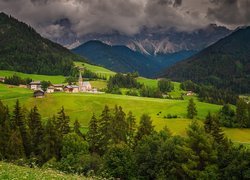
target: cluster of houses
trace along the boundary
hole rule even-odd
[[[34,90],[34,97],[39,98],[41,98],[45,96],[45,93],[63,92],[72,93],[86,92],[93,93],[98,93],[97,89],[96,88],[92,88],[91,83],[87,81],[83,81],[83,79],[80,72],[78,83],[78,85],[70,85],[58,84],[54,84],[48,87],[46,91],[46,92],[42,90],[42,86],[40,81],[34,81],[29,84],[29,88],[33,90]]]

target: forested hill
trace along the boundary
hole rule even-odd
[[[230,35],[220,40],[216,43],[210,46],[194,56],[186,60],[176,64],[166,70],[161,76],[170,78],[177,81],[189,80],[190,79],[196,82],[201,83],[210,84],[214,85],[219,88],[229,89],[239,93],[250,93],[250,27],[245,27],[247,28],[239,29]]]
[[[84,61],[79,57],[72,53],[67,49],[58,44],[54,43],[49,40],[42,37],[31,27],[26,24],[19,21],[3,13],[0,13],[0,69],[18,71],[27,73],[46,74],[61,74],[65,75],[69,74],[73,66],[73,60],[79,60]]]
[[[161,66],[157,64],[157,62],[142,54],[138,52],[136,52],[130,49],[125,46],[111,46],[104,43],[100,41],[93,40],[87,42],[72,50],[73,52],[82,56],[83,57],[87,58],[91,63],[99,65],[107,68],[114,71],[119,72],[125,73],[128,72],[139,72],[139,74],[143,76],[148,77],[155,75],[158,70],[159,72],[159,70]]]

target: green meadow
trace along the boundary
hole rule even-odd
[[[116,105],[120,105],[127,114],[131,110],[136,117],[138,123],[140,117],[143,113],[147,113],[152,117],[153,123],[156,129],[159,130],[166,126],[170,129],[173,134],[185,135],[186,128],[191,121],[186,118],[186,108],[190,97],[186,97],[185,100],[175,100],[163,99],[149,98],[107,94],[95,94],[81,93],[73,94],[61,93],[47,94],[45,98],[37,99],[32,97],[32,91],[28,89],[4,85],[0,83],[0,99],[12,109],[15,103],[16,99],[19,99],[22,105],[28,109],[34,105],[38,106],[40,112],[45,120],[52,115],[57,113],[61,106],[64,106],[66,113],[71,117],[71,124],[76,119],[80,120],[81,125],[86,129],[93,112],[98,116],[99,116],[105,104],[112,108]],[[225,128],[224,130],[226,135],[235,142],[241,142],[246,144],[250,143],[249,133],[250,135],[250,129],[229,129]],[[195,99],[196,104],[197,106],[198,114],[197,118],[201,120],[204,119],[208,111],[215,112],[219,110],[221,106],[200,102]],[[163,117],[168,115],[166,114],[176,115],[179,117],[175,119],[168,119]]]
[[[50,81],[51,83],[58,84],[63,83],[65,81],[65,77],[63,76],[55,76],[43,75],[31,74],[27,74],[19,72],[12,71],[0,70],[0,76],[4,77],[13,76],[15,73],[18,77],[19,76],[22,78],[30,78],[35,81],[38,80]]]
[[[74,175],[64,174],[64,173],[48,169],[35,168],[31,168],[22,166],[18,166],[10,163],[0,162],[0,179],[7,180],[12,180],[16,179],[21,180],[51,180],[49,179],[58,180],[65,180],[70,179],[74,180],[87,179],[86,177]]]
[[[79,62],[74,62],[75,66],[82,67],[83,67],[89,70],[98,74],[105,75],[107,77],[109,77],[115,74],[116,74],[116,73],[103,67],[92,65],[87,63]]]

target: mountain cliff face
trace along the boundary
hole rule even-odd
[[[0,69],[18,71],[27,73],[48,74],[59,74],[68,75],[73,67],[73,60],[79,60],[83,61],[83,59],[76,55],[71,52],[67,49],[62,46],[42,37],[32,28],[26,24],[19,21],[3,13],[0,13]]]
[[[171,78],[172,80],[176,80],[181,81],[190,79],[196,82],[211,84],[216,86],[220,88],[224,88],[232,90],[236,92],[243,93],[249,93],[250,91],[250,27],[245,27],[247,28],[239,29],[228,36],[220,40],[216,43],[210,46],[203,50],[199,53],[184,61],[180,62],[165,70],[165,72],[160,76]]]
[[[88,61],[94,64],[98,65],[103,66],[114,71],[119,72],[125,73],[128,72],[139,72],[140,75],[147,77],[151,77],[157,73],[160,68],[160,65],[155,61],[140,53],[133,51],[125,46],[112,46],[105,44],[100,41],[90,41],[72,50],[72,52],[73,52],[82,56],[88,59]]]
[[[168,30],[164,30],[160,28],[150,29],[147,28],[143,29],[137,34],[129,36],[116,32],[109,34],[89,34],[77,40],[83,43],[92,40],[98,40],[110,45],[123,45],[133,50],[141,53],[147,55],[151,55],[155,56],[159,54],[165,54],[176,53],[182,51],[199,51],[231,33],[231,30],[227,29],[227,28],[214,25],[210,25],[207,27],[191,32],[180,32],[173,29]],[[73,44],[80,44],[78,43],[72,43]]]

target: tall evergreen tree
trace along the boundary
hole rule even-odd
[[[6,157],[7,153],[8,155],[7,146],[10,136],[10,119],[8,107],[5,107],[1,101],[0,102],[0,159],[4,159],[8,158]]]
[[[42,151],[41,146],[43,139],[43,128],[41,120],[41,115],[40,115],[36,106],[33,107],[35,108],[32,108],[29,114],[28,123],[30,133],[31,141],[31,150],[36,156],[40,155]]]
[[[12,120],[13,124],[13,129],[18,131],[19,129],[22,140],[25,153],[25,154],[28,158],[30,154],[30,139],[28,135],[27,128],[27,126],[26,121],[21,108],[19,102],[19,100],[17,100],[15,105],[14,108]]]
[[[126,142],[127,139],[128,125],[126,121],[126,115],[123,111],[121,107],[115,106],[114,111],[114,115],[112,119],[111,127],[112,143],[118,144],[116,143]]]
[[[143,137],[151,134],[154,132],[154,126],[152,125],[152,121],[150,116],[146,114],[143,114],[141,117],[140,122],[137,133],[135,137],[136,142],[137,141],[140,141]]]
[[[74,123],[74,131],[76,134],[84,139],[85,139],[85,137],[80,130],[81,126],[78,120],[76,119]]]
[[[203,128],[199,126],[197,121],[195,119],[189,126],[187,130],[187,134],[186,147],[191,148],[194,154],[193,155],[193,156],[188,157],[191,159],[188,161],[193,161],[193,165],[195,165],[190,169],[184,169],[188,175],[189,174],[192,178],[204,179],[205,177],[204,176],[208,173],[213,176],[209,178],[216,179],[217,179],[218,169],[216,165],[217,159],[217,152],[215,147],[214,146],[213,139],[210,135],[205,132],[204,128]]]
[[[189,103],[187,109],[187,117],[191,119],[193,119],[197,114],[196,106],[192,97],[189,101]]]
[[[129,111],[127,118],[128,129],[128,133],[127,142],[130,147],[132,146],[134,142],[134,138],[136,129],[136,119],[133,115],[131,111]]]
[[[89,123],[89,131],[87,133],[86,138],[89,144],[90,151],[93,153],[98,153],[99,149],[99,138],[98,125],[98,121],[95,116],[95,114],[93,114],[91,119]]]
[[[205,121],[204,122],[204,128],[207,133],[211,133],[211,132],[213,128],[213,118],[211,113],[210,111],[206,117]]]
[[[60,136],[57,127],[56,117],[54,116],[51,118],[49,118],[45,125],[44,129],[44,133],[42,147],[43,151],[42,156],[44,162],[48,161],[49,160],[54,157],[58,159],[59,157],[60,159],[60,153],[62,145],[62,136]]]
[[[99,129],[98,127],[99,135],[99,143],[100,149],[102,152],[102,153],[106,150],[108,145],[110,144],[111,136],[111,124],[112,118],[110,110],[108,106],[106,105],[103,110],[99,120]]]
[[[238,123],[240,127],[245,128],[247,127],[248,123],[248,118],[247,105],[245,101],[243,99],[239,99],[237,102],[236,107],[236,118]]]
[[[64,107],[62,107],[58,113],[56,124],[56,125],[58,129],[62,136],[63,135],[68,134],[70,132],[70,128],[69,124],[70,120],[69,116],[66,115],[64,109]]]

